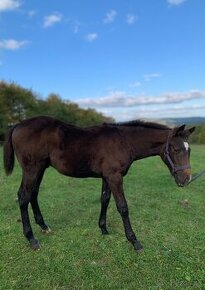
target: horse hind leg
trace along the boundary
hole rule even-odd
[[[42,179],[45,168],[43,170],[42,167],[37,169],[24,170],[22,182],[18,192],[18,197],[23,227],[23,231],[24,235],[27,239],[29,242],[31,247],[35,250],[40,249],[40,245],[37,239],[35,239],[30,222],[28,211],[28,206],[30,202],[31,204],[34,212],[34,216],[36,220],[44,229],[48,228],[44,222],[43,218],[38,205],[37,200],[37,194],[39,189],[40,183]]]
[[[21,186],[20,187],[18,193],[18,198],[21,215],[21,217],[23,228],[23,233],[26,238],[29,242],[31,247],[35,250],[40,249],[40,245],[37,239],[35,239],[30,222],[28,210],[28,206],[30,201],[31,201],[32,191],[32,189],[34,182],[30,176],[24,175]]]
[[[39,172],[36,181],[36,187],[32,195],[31,200],[31,204],[34,216],[37,225],[38,224],[40,226],[43,233],[50,233],[51,231],[50,227],[44,222],[44,219],[40,210],[38,202],[38,194],[40,185],[46,168],[42,168]]]
[[[109,187],[107,182],[104,179],[102,184],[101,201],[101,210],[99,220],[99,226],[102,232],[102,234],[108,234],[108,232],[106,224],[106,220],[107,210],[110,200],[111,195],[111,191]]]
[[[32,196],[31,203],[32,208],[34,215],[34,217],[37,225],[38,224],[40,226],[43,233],[50,233],[51,231],[50,227],[45,223],[41,212],[39,206],[37,196],[36,194],[33,198]]]

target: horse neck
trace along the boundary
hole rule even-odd
[[[171,129],[161,129],[143,128],[139,128],[135,127],[137,128],[132,128],[131,130],[127,130],[126,135],[126,139],[129,144],[129,147],[131,151],[132,158],[133,160],[145,158],[151,156],[161,155],[163,149],[168,137],[170,130]]]

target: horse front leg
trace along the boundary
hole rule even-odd
[[[128,241],[130,241],[134,247],[134,248],[137,252],[141,252],[143,248],[141,244],[138,240],[132,228],[129,217],[129,212],[127,203],[124,195],[123,186],[123,178],[121,174],[115,174],[110,176],[106,179],[112,192],[116,203],[117,209],[121,216],[123,222],[126,238],[127,236]]]
[[[106,223],[106,218],[107,210],[110,200],[111,195],[111,191],[107,182],[103,179],[102,184],[101,201],[101,210],[99,220],[99,226],[102,232],[102,234],[108,234]]]

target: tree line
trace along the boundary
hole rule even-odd
[[[41,115],[45,115],[54,117],[59,119],[67,123],[80,126],[88,126],[100,124],[104,122],[111,122],[115,121],[110,117],[106,117],[101,113],[99,113],[92,109],[82,109],[76,104],[72,102],[64,100],[57,94],[51,93],[44,99],[40,97],[30,89],[23,88],[23,87],[15,83],[8,83],[4,81],[0,81],[0,141],[3,141],[5,134],[9,127],[27,118]]]
[[[61,98],[58,94],[51,93],[44,99],[30,89],[23,88],[23,87],[15,83],[8,83],[4,81],[0,81],[0,141],[3,141],[5,134],[9,127],[27,118],[42,115],[46,115],[54,117],[71,124],[81,126],[87,126],[96,125],[100,124],[104,122],[114,122],[113,118],[104,116],[102,113],[99,113],[92,109],[84,109],[80,108],[77,104],[69,101],[63,100]],[[205,124],[196,125],[196,130],[191,137],[191,143],[200,144],[205,144]]]
[[[191,143],[196,144],[205,144],[205,124],[196,124],[196,128],[195,132],[191,135],[190,139]]]

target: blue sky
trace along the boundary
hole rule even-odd
[[[76,102],[83,108],[90,107],[114,117],[117,121],[148,118],[152,119],[170,117],[205,116],[205,23],[204,19],[205,1],[201,0],[76,0],[0,0],[0,79],[15,82],[27,88],[31,88],[43,98],[47,97],[49,93],[57,93],[64,99]]]

